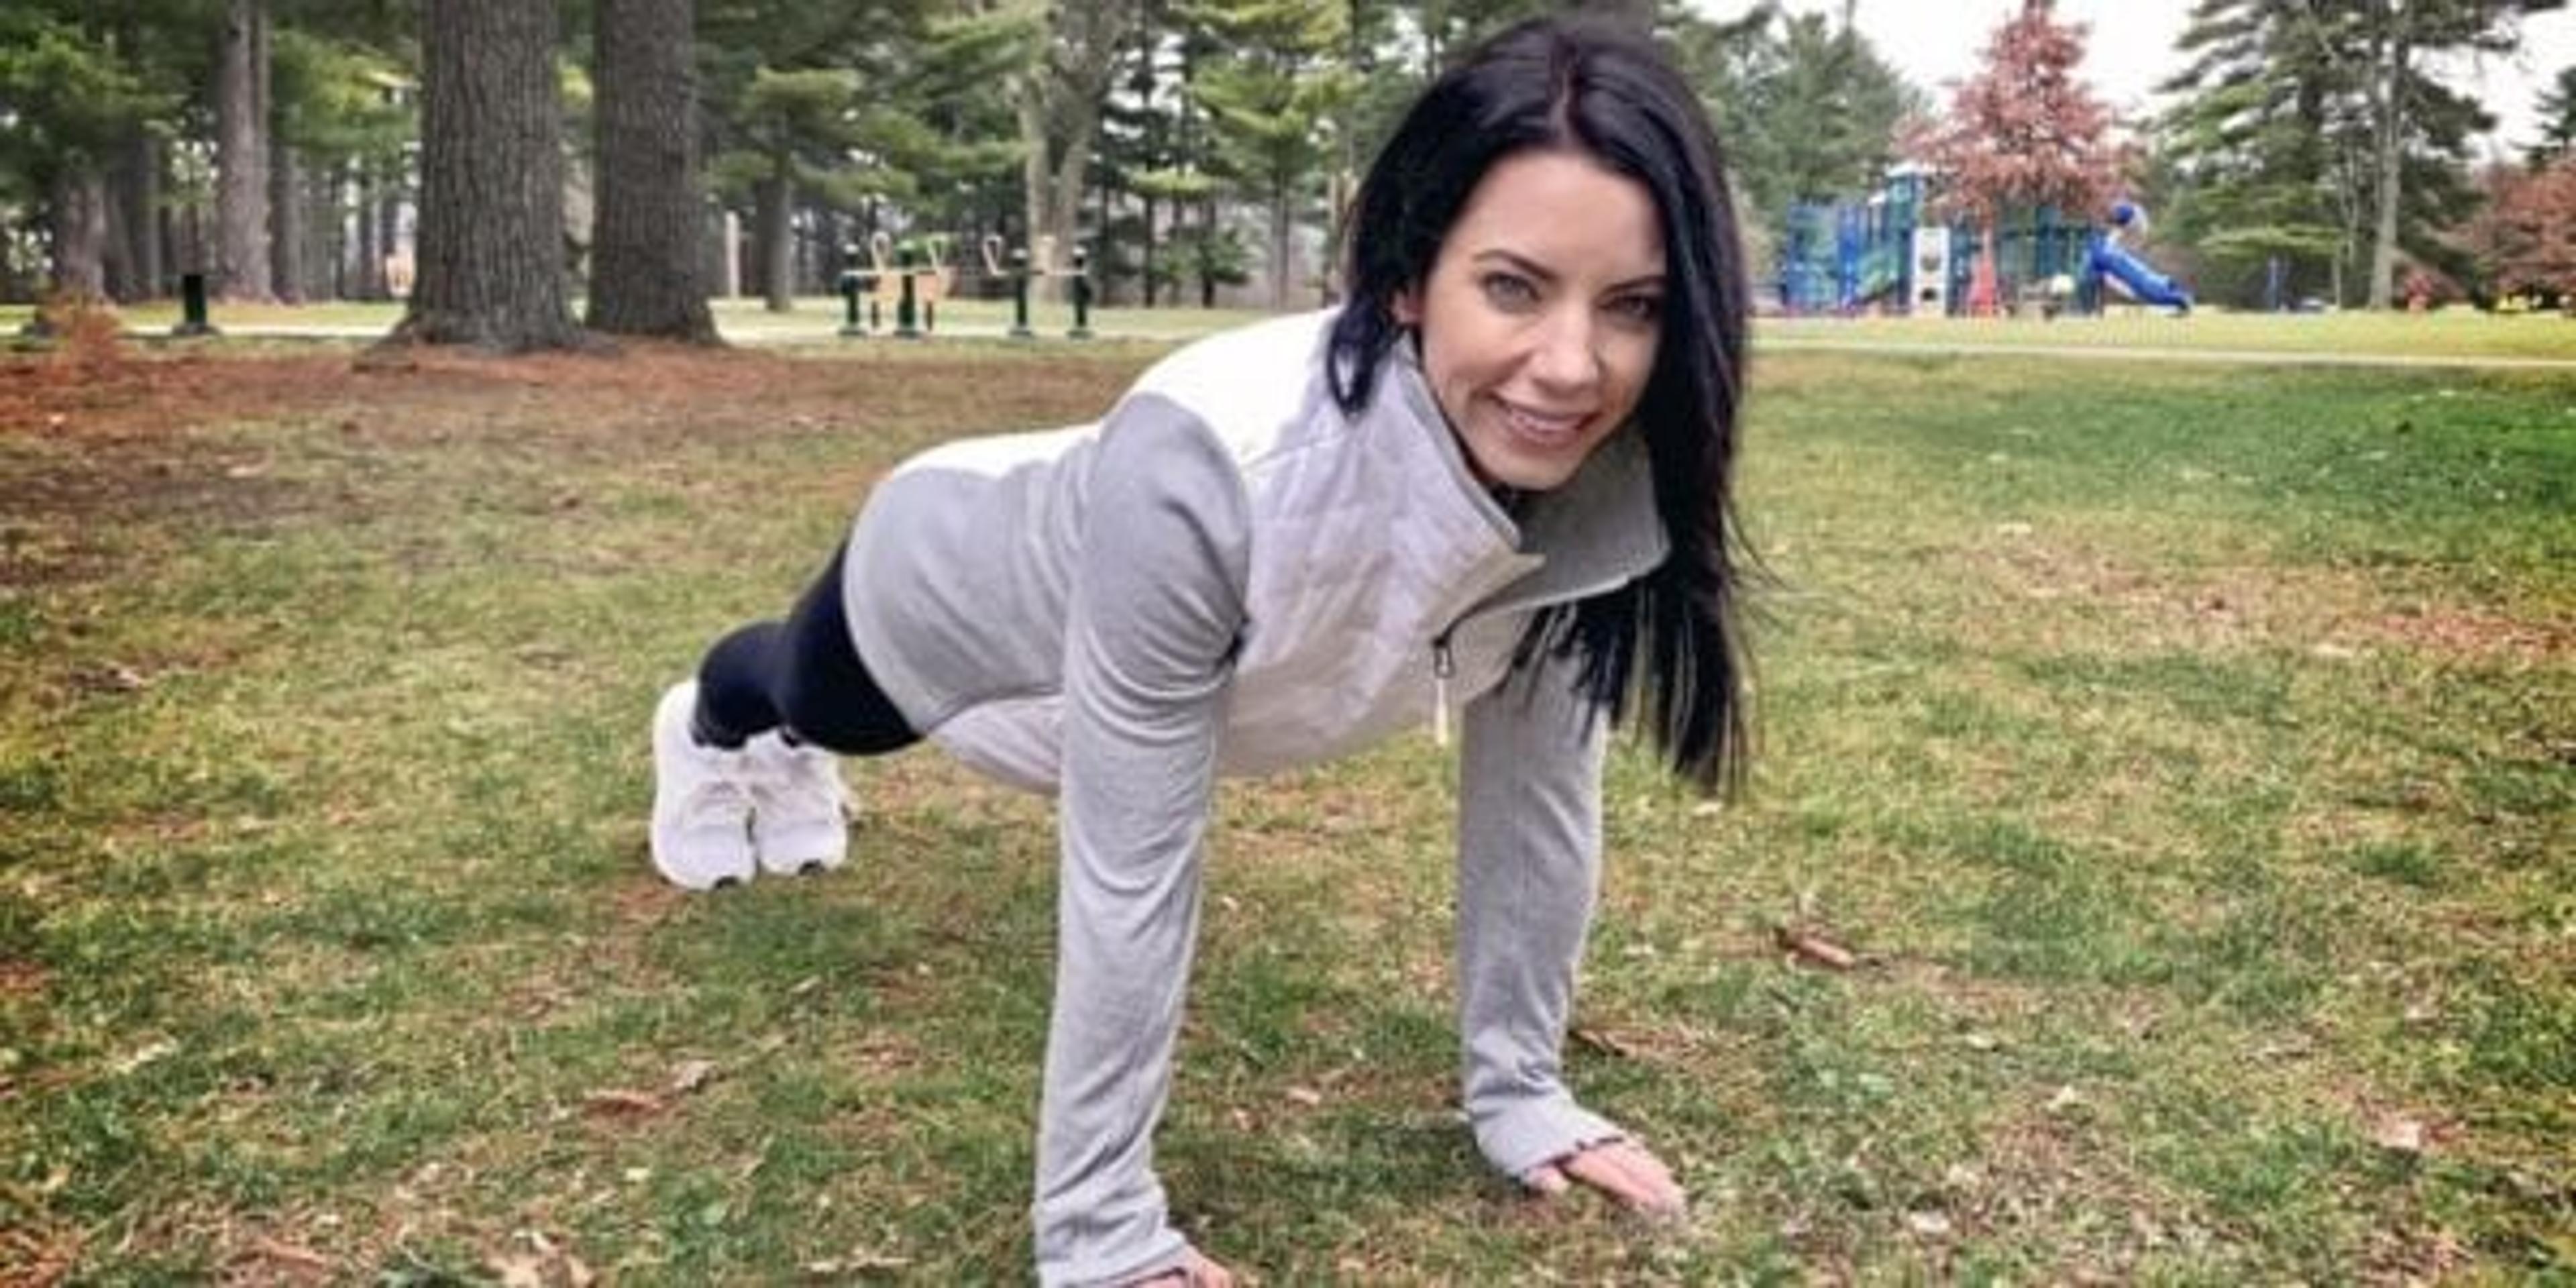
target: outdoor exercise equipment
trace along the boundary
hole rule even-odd
[[[1068,293],[1074,312],[1074,323],[1066,332],[1068,339],[1090,339],[1089,312],[1092,296],[1092,286],[1088,274],[1088,250],[1078,245],[1073,249],[1070,269],[1059,267],[1056,262],[1056,241],[1051,235],[1041,235],[1037,241],[1038,254],[1032,266],[1024,250],[1014,251],[1012,257],[1016,277],[1014,338],[1028,338],[1034,334],[1029,328],[1027,302],[1029,280],[1039,277],[1069,277]],[[989,238],[988,242],[998,245],[998,238]]]
[[[948,262],[948,238],[938,235],[898,242],[881,229],[866,242],[867,266],[862,269],[859,244],[844,244],[840,289],[845,305],[845,319],[839,333],[845,337],[867,337],[884,329],[883,309],[893,307],[896,338],[920,339],[935,329],[937,304],[953,283],[954,269]],[[866,318],[861,320],[861,300],[866,301]]]

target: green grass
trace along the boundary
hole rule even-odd
[[[1613,760],[1605,820],[1612,855],[1570,1058],[1580,1087],[1675,1160],[1698,1201],[1680,1229],[1635,1230],[1588,1205],[1531,1206],[1483,1174],[1450,1111],[1448,759],[1419,736],[1307,774],[1225,788],[1190,1028],[1160,1155],[1180,1214],[1210,1250],[1271,1281],[2565,1281],[2576,1262],[2576,463],[2576,378],[1783,354],[1756,370],[1743,504],[1774,584],[1759,637],[1763,751],[1751,796],[1715,809],[1674,788],[1632,747]],[[853,871],[696,900],[665,892],[645,868],[645,713],[715,631],[784,606],[881,469],[940,436],[1094,413],[1154,351],[987,346],[351,373],[342,357],[171,358],[146,370],[211,392],[138,405],[25,360],[0,374],[68,411],[0,434],[0,1280],[470,1282],[569,1257],[629,1283],[1020,1277],[1053,902],[1046,805],[977,783],[928,750],[852,767],[866,807]],[[1863,955],[1846,975],[1798,967],[1772,946],[1777,924],[1813,927]]]
[[[2315,315],[2276,315],[2203,309],[2183,318],[2123,305],[2097,317],[1986,319],[1900,318],[1828,319],[1766,319],[1757,326],[1757,336],[1795,345],[1961,346],[1971,348],[2038,346],[2095,349],[2149,349],[2420,358],[2494,357],[2576,362],[2576,319],[2557,314],[2491,315],[2460,307],[2428,314],[2349,312]]]

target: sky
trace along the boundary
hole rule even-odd
[[[2020,0],[1858,0],[1856,24],[1880,54],[1940,103],[1948,99],[1946,84],[1971,74],[1993,29],[2019,9]],[[2083,74],[2112,107],[2130,113],[2153,107],[2152,86],[2183,66],[2173,46],[2184,27],[2191,0],[2057,0],[2059,17],[2090,26]],[[2491,145],[2512,156],[2537,135],[2534,100],[2559,69],[2576,63],[2576,10],[2561,10],[2524,20],[2522,46],[2515,55],[2440,68],[2445,82],[2476,93],[2502,122]],[[1752,8],[1752,0],[1695,0],[1702,12],[1732,18]],[[1784,0],[1789,11],[1840,13],[1841,0]]]

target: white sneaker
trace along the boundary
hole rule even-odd
[[[750,771],[747,753],[699,745],[691,733],[698,686],[692,679],[671,687],[661,698],[654,717],[653,738],[656,785],[651,851],[656,869],[673,884],[692,890],[709,890],[728,883],[749,882],[756,873],[749,828],[753,803],[748,786]]]
[[[752,846],[760,868],[773,874],[794,874],[838,868],[845,860],[848,848],[849,800],[836,755],[818,748],[792,745],[774,731],[751,738],[744,751],[751,764],[750,785],[753,799]]]

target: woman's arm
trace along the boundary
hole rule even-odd
[[[1058,964],[1044,1081],[1034,1218],[1038,1266],[1043,1284],[1129,1283],[1183,1265],[1192,1251],[1167,1220],[1165,1197],[1152,1168],[1152,1135],[1166,1100],[1198,919],[1202,853],[1231,657],[1243,624],[1250,535],[1239,474],[1203,426],[1165,401],[1132,397],[1111,417],[1093,462],[1067,626],[1061,798]]]
[[[1457,962],[1464,1065],[1464,1101],[1479,1147],[1492,1165],[1517,1179],[1589,1145],[1622,1137],[1620,1128],[1578,1106],[1561,1079],[1560,1052],[1599,880],[1601,777],[1607,726],[1574,690],[1572,661],[1545,656],[1466,706],[1459,796]]]
[[[1562,1080],[1560,1058],[1578,968],[1597,896],[1601,849],[1601,780],[1608,721],[1576,692],[1574,660],[1546,656],[1467,706],[1460,792],[1458,938],[1465,1104],[1480,1148],[1493,1166],[1543,1194],[1564,1190],[1571,1179],[1604,1192],[1634,1212],[1660,1216],[1682,1211],[1685,1194],[1662,1162],[1611,1122],[1579,1106]]]

